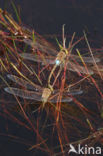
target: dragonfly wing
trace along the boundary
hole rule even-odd
[[[83,94],[83,91],[81,90],[73,90],[75,91],[70,91],[66,94],[70,95],[74,95],[72,96],[77,95]]]
[[[22,58],[32,61],[38,62],[42,62],[43,61],[38,55],[34,55],[30,53],[22,53],[24,54],[19,54]]]
[[[59,99],[57,95],[56,97],[55,97],[52,99],[50,99],[50,102],[55,103],[60,102],[64,103],[65,102],[71,102],[73,99],[70,97],[60,98]]]
[[[82,56],[82,60],[83,58],[84,62],[89,63],[94,63],[94,61],[92,57],[86,57]],[[79,56],[71,54],[70,58],[71,56],[71,60],[72,58],[76,60],[77,62],[81,62],[81,60]],[[96,63],[100,62],[100,59],[96,57],[94,57]]]
[[[31,39],[24,39],[23,41],[27,44],[31,46],[31,47],[39,50],[47,54],[49,53],[49,54],[53,55],[57,54],[57,51],[51,47],[44,44],[43,46],[43,44],[38,42],[38,41],[33,42]]]
[[[68,68],[67,66],[68,70],[73,71],[79,73],[88,74],[92,75],[94,72],[90,69],[88,69],[88,72],[85,67],[75,64],[69,61],[68,62],[68,66],[67,64]]]
[[[3,89],[5,90],[5,91],[16,96],[18,96],[25,99],[29,99],[34,100],[41,101],[41,95],[40,95],[33,91],[29,91],[16,88],[11,87],[7,87]]]
[[[40,62],[43,64],[41,65],[51,64],[55,64],[55,58],[51,58],[46,56],[42,56],[34,55],[30,53],[24,53],[22,54],[18,54],[23,58],[31,61]]]
[[[74,96],[75,95],[79,95],[83,93],[83,91],[81,90],[72,90],[74,91],[65,92],[64,91],[63,96],[65,95],[66,97],[62,97],[62,99],[59,99],[58,96],[56,96],[52,99],[49,100],[54,103],[60,102],[64,103],[62,102],[71,102],[73,99],[70,97],[68,97],[68,95],[71,96],[70,95]]]
[[[39,91],[43,90],[42,89],[39,85],[37,85],[32,82],[31,83],[25,80],[14,75],[8,74],[7,77],[14,82],[28,89]]]

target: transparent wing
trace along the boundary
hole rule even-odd
[[[3,89],[10,94],[14,94],[12,95],[18,96],[22,98],[27,99],[39,101],[42,101],[41,95],[37,95],[37,93],[33,91],[29,91],[16,88],[11,87],[7,87]],[[69,98],[65,98],[60,101],[62,102],[71,102],[72,100],[72,98],[68,97]],[[51,102],[56,103],[57,102],[57,98],[52,98],[54,99],[50,100]]]
[[[71,102],[73,99],[71,97],[67,97],[60,99],[59,100],[57,95],[56,97],[55,97],[52,99],[50,99],[50,102],[55,103],[60,102],[64,103],[65,102]]]
[[[24,39],[23,41],[27,44],[36,49],[38,49],[42,51],[43,52],[45,52],[54,55],[52,54],[56,54],[59,52],[51,47],[41,44],[38,42],[34,42],[30,39]],[[94,59],[93,61],[92,57],[87,57],[83,56],[83,58],[84,62],[89,63],[94,63]],[[77,62],[81,62],[81,60],[79,56],[78,55],[74,55],[72,53],[70,57],[72,58],[73,56],[74,60],[75,58]],[[95,62],[100,62],[100,58],[95,57]]]
[[[7,93],[15,95],[25,99],[29,99],[38,101],[42,101],[41,98],[41,94],[37,94],[37,92],[25,90],[20,89],[11,87],[7,87],[3,89],[7,92]]]
[[[52,56],[50,57],[46,56],[44,57],[40,57],[42,56],[35,55],[28,53],[23,53],[25,54],[20,54],[21,58],[22,56],[23,58],[31,61],[40,62],[43,64],[41,65],[51,64],[55,64],[55,58],[57,58]],[[85,70],[85,68],[79,65],[78,66],[78,70],[76,69],[77,65],[76,66],[73,62],[72,64],[69,64],[71,72],[72,71],[76,71],[81,70],[79,72],[83,73],[87,73]],[[72,58],[76,60],[77,62],[81,62],[81,59],[78,57],[80,56],[72,55],[70,56],[70,60],[68,61],[72,62]],[[94,63],[92,58],[90,57],[83,57],[84,62],[90,63]],[[95,58],[96,63],[97,62],[100,62],[100,59],[99,58]],[[89,73],[93,74],[93,71],[89,70]]]
[[[73,90],[75,91],[70,91],[66,93],[69,95],[73,95],[71,96],[83,94],[83,91],[81,90]]]
[[[93,61],[92,57],[88,57],[82,56],[82,57],[84,61],[84,62],[89,63],[94,63],[94,59]],[[72,53],[70,57],[72,60],[72,58],[76,60],[77,62],[81,62],[81,60],[79,56],[78,55],[74,55]],[[100,62],[100,58],[94,57],[96,63]]]
[[[29,53],[25,53],[21,54],[18,54],[23,58],[31,61],[40,62],[43,64],[41,65],[51,64],[55,64],[55,57],[50,57],[52,58],[45,56],[40,56]]]
[[[29,99],[39,101],[43,102],[42,101],[42,97],[41,99],[42,95],[37,93],[37,92],[25,90],[20,89],[12,87],[7,87],[3,89],[7,92],[7,93],[12,94],[16,96],[18,96],[25,99]],[[49,98],[49,102],[50,101],[54,103],[57,103],[57,101],[60,102],[60,101],[63,102],[71,102],[73,99],[71,97],[67,97],[66,95],[66,97],[62,97],[62,99],[58,99],[58,96],[56,96],[52,98]],[[77,90],[79,91],[73,91],[68,93],[68,95],[78,95],[83,93],[83,91],[81,90]]]
[[[33,82],[29,82],[25,80],[14,75],[8,74],[7,77],[14,82],[20,85],[25,87],[26,88],[31,90],[42,91],[42,88],[38,85],[34,84]]]
[[[88,74],[92,75],[94,72],[90,69],[88,69],[88,72],[85,68],[85,67],[75,64],[70,61],[68,61],[68,65],[67,66],[68,70],[73,71],[79,73]]]
[[[55,64],[55,56],[53,60],[53,58],[51,59],[47,57],[45,57],[45,60],[44,60],[36,55],[31,54],[27,53],[23,53],[25,54],[20,54],[20,56],[26,59],[38,62],[41,62],[43,64],[41,65],[51,64]],[[68,68],[67,66],[68,70],[80,73],[88,74],[85,68],[85,67],[78,65],[72,62],[73,61],[68,61],[68,66],[67,64]],[[90,69],[88,69],[89,74],[91,74],[92,76],[93,73],[94,72]],[[85,59],[87,59],[86,57]]]
[[[57,103],[57,101],[60,102],[64,103],[65,102],[71,102],[73,99],[70,97],[68,97],[68,95],[71,96],[70,95],[74,96],[75,95],[79,95],[83,93],[83,91],[81,90],[75,90],[73,91],[64,92],[63,94],[63,97],[60,99],[58,99],[58,96],[55,97],[49,100],[53,103]],[[64,98],[64,96],[65,96],[65,97]]]
[[[51,59],[47,57],[45,57],[45,60],[44,60],[36,55],[31,54],[27,53],[23,53],[25,54],[21,54],[19,55],[25,59],[30,60],[37,62],[41,62],[43,64],[41,65],[51,64],[55,64],[55,56],[53,60],[53,58]],[[67,66],[68,70],[80,73],[88,74],[85,68],[85,67],[78,65],[74,63],[71,62],[73,61],[68,61],[68,66],[67,64],[68,68]],[[91,69],[90,69],[88,69],[89,74],[91,74],[92,76],[93,72]]]
[[[48,46],[44,44],[44,45],[41,43],[35,41],[34,43],[31,39],[25,39],[23,40],[24,42],[25,43],[31,46],[32,48],[37,49],[45,53],[49,53],[49,54],[53,55],[57,54],[57,51],[53,48],[50,46]]]

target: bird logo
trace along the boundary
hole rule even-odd
[[[68,154],[72,152],[77,153],[78,153],[72,144],[68,145],[70,146],[70,151],[69,149]]]

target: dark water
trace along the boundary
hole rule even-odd
[[[61,34],[61,28],[63,24],[66,24],[66,33],[70,34],[70,36],[73,32],[82,33],[83,29],[87,28],[90,32],[96,31],[102,33],[103,33],[103,21],[102,23],[103,15],[103,4],[102,0],[97,1],[99,0],[89,1],[90,0],[85,1],[79,0],[80,1],[74,0],[55,0],[51,1],[45,0],[35,0],[31,1],[23,0],[22,1],[18,0],[19,1],[14,0],[14,3],[19,7],[20,5],[21,11],[20,9],[21,14],[21,18],[25,25],[30,26],[36,30],[38,32],[40,32],[44,34],[48,33],[49,34]],[[9,1],[8,0],[2,1],[4,0],[1,0],[1,5],[2,3],[3,8],[8,8],[8,11],[12,13],[14,11],[13,10]]]
[[[47,0],[30,0],[32,1],[26,0],[14,0],[16,1],[12,1],[19,7],[20,5],[20,13],[22,22],[28,27],[35,29],[36,31],[37,32],[43,35],[48,35],[46,34],[52,35],[54,34],[61,35],[62,29],[62,25],[66,23],[65,30],[66,34],[72,36],[73,32],[77,32],[77,36],[81,36],[83,31],[84,30],[85,30],[89,33],[90,31],[91,38],[94,37],[93,39],[95,40],[95,44],[98,44],[97,37],[100,39],[100,45],[102,48],[103,24],[103,1],[101,0],[92,0],[94,1],[86,0],[87,1],[81,0],[51,0],[53,1]],[[8,139],[2,135],[0,137],[0,155],[3,156],[12,155],[10,156],[16,155],[25,155],[29,156],[33,155],[35,156],[42,155],[42,153],[38,154],[39,153],[27,151],[28,147],[28,145],[21,144],[12,142],[10,138]],[[30,137],[31,138],[32,138],[32,134],[31,134],[24,128],[22,128],[14,124],[12,127],[12,122],[9,121],[2,117],[0,117],[0,123],[1,132],[4,133],[10,133],[15,135],[16,133],[20,136],[22,136],[22,131],[24,136],[28,141]],[[15,18],[14,12],[9,0],[0,0],[0,7],[2,7],[2,9],[7,9],[13,16]],[[6,132],[6,128],[12,131]]]

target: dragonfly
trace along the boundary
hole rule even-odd
[[[64,64],[66,58],[68,57],[67,68],[68,70],[79,73],[88,74],[92,75],[94,73],[92,69],[88,68],[88,72],[85,67],[75,62],[81,62],[81,60],[79,56],[77,55],[72,54],[68,55],[68,53],[67,49],[65,53],[65,49],[64,49],[59,52],[51,47],[48,46],[48,47],[45,46],[40,43],[39,45],[39,43],[35,41],[34,43],[32,40],[33,39],[29,39],[27,38],[23,40],[26,44],[30,45],[31,47],[39,50],[43,52],[44,53],[40,55],[35,54],[31,53],[26,53],[20,54],[21,57],[28,60],[32,61],[39,62],[43,65],[51,64],[54,65],[59,66]],[[85,63],[93,64],[94,62],[94,60],[90,57],[83,56],[82,58]],[[100,59],[96,57],[94,58],[96,63],[100,62]],[[49,56],[46,55],[46,57],[44,54],[47,53],[48,50]],[[55,53],[55,57],[54,54],[54,52]],[[53,55],[51,55],[52,53]]]
[[[73,98],[69,96],[73,95],[71,96],[78,95],[79,95],[83,93],[83,91],[79,89],[74,90],[70,91],[66,90],[63,91],[62,97],[59,102],[58,98],[60,91],[59,89],[53,91],[53,93],[49,88],[41,87],[40,85],[34,84],[31,80],[31,82],[26,81],[28,80],[24,80],[24,79],[17,76],[16,75],[8,74],[7,76],[10,80],[23,87],[23,89],[21,89],[13,87],[7,87],[3,89],[10,94],[12,94],[19,97],[26,99],[27,99],[43,102],[43,109],[45,105],[45,103],[50,102],[55,103],[60,102],[64,103],[65,102],[70,102],[74,99]]]

